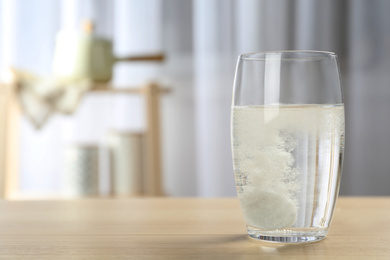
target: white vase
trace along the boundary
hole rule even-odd
[[[64,189],[66,195],[78,197],[83,196],[94,196],[99,194],[99,149],[97,145],[75,144],[66,148],[65,154]]]
[[[110,158],[110,174],[111,190],[114,195],[142,195],[143,191],[144,167],[144,150],[143,146],[144,134],[137,132],[110,132],[108,136],[108,143]]]

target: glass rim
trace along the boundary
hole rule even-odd
[[[309,61],[321,59],[326,58],[335,58],[338,56],[333,52],[328,51],[306,50],[281,50],[279,51],[268,51],[256,52],[246,53],[239,55],[239,59],[242,60],[264,61],[268,60],[271,57],[266,57],[268,53],[269,54],[293,54],[297,55],[297,57],[290,57],[288,58],[278,57],[279,60],[305,60]],[[306,57],[298,57],[298,54],[299,55],[310,55]]]

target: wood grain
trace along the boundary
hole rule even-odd
[[[0,201],[0,258],[11,259],[390,259],[390,198],[340,198],[330,233],[326,239],[315,243],[300,245],[280,245],[256,241],[247,236],[237,199],[182,199],[162,198],[112,199],[65,201]]]
[[[158,85],[152,82],[144,85],[143,91],[146,101],[147,134],[146,137],[146,168],[145,185],[144,189],[146,195],[153,196],[160,196],[164,195],[162,186],[161,159],[161,155],[160,128],[160,115],[159,96],[160,94]]]
[[[3,175],[4,180],[3,189],[4,189],[3,194],[5,198],[10,198],[19,185],[19,178],[18,174],[19,170],[18,160],[19,156],[19,147],[20,123],[21,109],[18,102],[17,97],[15,90],[16,87],[13,85],[1,85],[6,88],[5,124],[1,126],[5,132],[5,143],[3,143],[5,152],[4,162],[5,168]]]
[[[7,153],[6,149],[7,139],[7,130],[5,126],[7,125],[7,112],[8,96],[7,85],[1,84],[0,85],[0,197],[3,198],[5,197],[5,173],[7,169],[6,166],[6,157]]]

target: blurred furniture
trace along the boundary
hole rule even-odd
[[[91,92],[104,94],[141,95],[146,99],[146,115],[147,119],[146,138],[146,173],[144,185],[144,195],[151,196],[163,196],[161,177],[160,133],[159,104],[159,96],[164,93],[168,93],[168,89],[162,88],[156,83],[151,82],[137,88],[115,88],[108,84],[95,84]],[[18,153],[19,125],[20,110],[18,105],[17,98],[12,85],[2,83],[0,86],[0,168],[1,172],[0,177],[0,196],[6,198],[12,198],[19,195],[18,186]]]
[[[8,84],[0,84],[0,198],[8,198],[18,185],[18,174],[17,176],[18,168],[19,124],[20,109],[17,103],[17,98],[12,85]]]
[[[0,244],[0,254],[8,259],[66,259],[70,258],[93,259],[206,259],[389,259],[390,253],[390,197],[341,197],[338,202],[335,217],[329,234],[325,240],[314,243],[295,245],[284,245],[257,241],[248,237],[237,199],[232,198],[218,199],[198,199],[148,198],[58,201],[0,201]]]

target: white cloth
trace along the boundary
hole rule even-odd
[[[85,92],[93,86],[89,80],[79,80],[59,78],[43,78],[24,71],[13,69],[15,84],[21,106],[25,114],[34,127],[38,129],[42,127],[52,113],[57,112],[65,114],[72,114],[76,109],[78,104]]]

